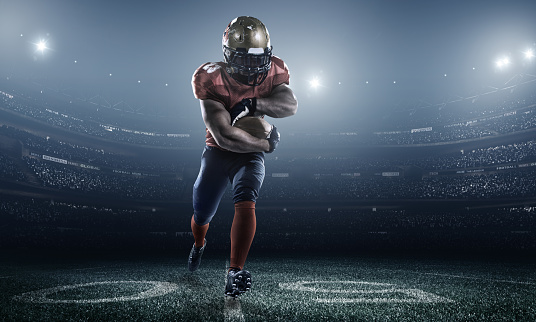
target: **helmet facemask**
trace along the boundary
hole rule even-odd
[[[264,50],[260,48],[251,48],[249,53],[243,48],[233,49],[223,45],[224,59],[227,66],[226,70],[234,80],[240,83],[251,86],[258,86],[265,80],[271,67],[272,47],[266,48]],[[256,51],[261,53],[251,53]]]

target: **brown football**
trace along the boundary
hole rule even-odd
[[[246,116],[241,118],[235,122],[234,126],[243,130],[251,135],[261,139],[266,139],[271,132],[272,126],[267,121],[262,118],[253,116]]]

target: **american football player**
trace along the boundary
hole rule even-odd
[[[231,240],[230,263],[224,294],[235,298],[251,288],[251,274],[243,268],[256,230],[255,204],[265,175],[264,154],[273,152],[281,139],[276,127],[272,125],[272,130],[267,139],[259,139],[233,126],[234,122],[244,116],[267,116],[277,118],[292,116],[297,112],[297,100],[289,86],[289,72],[285,63],[279,58],[272,55],[272,48],[267,28],[260,20],[247,16],[241,16],[231,21],[223,33],[222,42],[224,62],[205,63],[196,70],[192,78],[192,86],[195,97],[200,100],[201,113],[206,127],[206,143],[201,160],[200,170],[193,188],[193,203],[194,213],[191,219],[191,226],[195,242],[191,249],[188,261],[189,271],[198,270],[202,256],[207,244],[205,237],[211,220],[215,213],[229,181],[231,183],[235,211],[230,236]]]

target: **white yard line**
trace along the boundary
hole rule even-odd
[[[60,286],[28,292],[13,297],[13,299],[33,303],[57,304],[58,303],[79,303],[83,304],[92,303],[105,303],[130,301],[144,299],[165,295],[176,290],[180,287],[174,283],[154,281],[106,281],[102,282],[95,282],[80,284],[68,285]],[[84,288],[104,285],[105,287],[109,285],[122,285],[120,284],[135,285],[148,285],[152,286],[150,289],[138,292],[128,296],[122,296],[94,299],[77,300],[69,299],[51,299],[46,296],[60,292],[74,290],[76,292]]]
[[[333,304],[356,303],[452,303],[453,301],[447,298],[417,289],[405,289],[397,287],[395,284],[370,282],[364,281],[301,281],[292,283],[279,283],[279,288],[300,292],[309,292],[315,294],[322,294],[313,300],[318,303]],[[327,297],[326,293],[336,294],[337,298]]]
[[[471,276],[456,275],[450,274],[428,273],[420,273],[418,274],[446,277],[465,279],[476,280],[480,280],[489,282],[508,283],[513,284],[532,285],[536,285],[536,283],[532,282],[519,281],[509,280],[505,280],[486,278]]]

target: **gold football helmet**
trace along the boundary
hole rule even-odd
[[[241,16],[230,22],[223,34],[222,43],[224,58],[226,65],[226,69],[232,78],[241,83],[252,86],[259,86],[266,78],[271,66],[272,48],[268,31],[265,25],[259,20],[255,18],[247,16]]]

